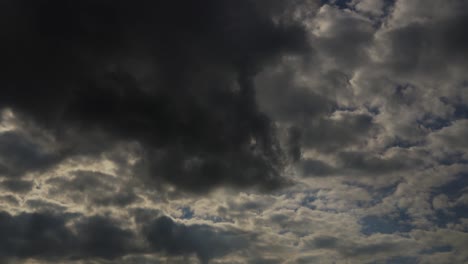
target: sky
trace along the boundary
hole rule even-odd
[[[181,0],[177,1],[113,0],[3,0],[0,4],[0,220],[0,263],[116,263],[120,264],[143,263],[257,264],[346,263],[388,264],[395,263],[468,263],[468,81],[468,0]]]

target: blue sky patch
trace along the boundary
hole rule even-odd
[[[370,235],[375,233],[390,234],[401,232],[408,232],[412,230],[412,226],[410,223],[410,219],[408,215],[404,211],[400,211],[399,215],[398,217],[382,216],[367,216],[362,218],[360,222],[361,226],[361,232],[366,235]]]

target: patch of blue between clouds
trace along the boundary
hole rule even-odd
[[[464,103],[463,104],[464,100],[463,99],[457,96],[456,98],[452,99],[450,99],[446,97],[440,97],[439,100],[444,104],[450,106],[454,109],[453,116],[454,119],[464,119],[468,118],[468,104]],[[463,89],[467,89],[468,87],[468,81],[467,84],[463,84],[462,90]]]
[[[447,228],[448,224],[458,224],[462,222],[460,220],[464,218],[468,218],[468,206],[466,205],[459,205],[451,208],[447,208],[446,210],[437,209],[435,213],[435,219],[431,219],[438,227],[443,228]],[[468,228],[465,228],[461,231],[465,232],[468,232]]]
[[[385,16],[388,15],[390,10],[394,5],[397,0],[384,0],[384,12]]]
[[[375,106],[367,105],[365,105],[365,107],[369,113],[370,113],[374,115],[379,115],[381,111],[380,111],[379,107]]]
[[[444,156],[440,158],[437,159],[437,162],[441,165],[449,166],[455,164],[468,164],[468,159],[466,159],[464,153],[462,152],[456,152],[452,153],[448,153]]]
[[[458,119],[464,119],[468,118],[468,106],[467,104],[463,104],[459,103],[454,105],[455,110],[454,113],[454,117]]]
[[[369,206],[373,206],[378,204],[382,202],[384,198],[385,198],[391,195],[395,192],[399,182],[391,184],[391,185],[380,188],[375,188],[375,187],[356,182],[352,182],[348,181],[347,182],[343,182],[347,185],[362,188],[366,190],[372,196],[372,200],[366,205]]]
[[[334,5],[342,9],[348,8],[348,4],[352,1],[350,0],[321,0],[321,4],[323,5],[325,4]]]
[[[433,189],[431,196],[431,200],[438,195],[443,194],[448,197],[449,201],[454,202],[459,198],[465,193],[468,186],[468,173],[459,173],[454,180],[446,184],[439,187]],[[430,219],[439,227],[445,228],[448,224],[455,223],[459,223],[461,218],[468,218],[468,205],[456,205],[456,206],[447,208],[439,209],[435,211],[435,219]],[[468,232],[467,228],[464,232]]]
[[[300,204],[302,206],[308,208],[312,210],[315,210],[316,208],[316,206],[312,204],[317,198],[315,195],[316,194],[307,194],[302,200]]]
[[[327,4],[329,5],[333,5],[341,9],[352,9],[350,5],[350,2],[351,4],[352,0],[321,0],[321,4],[323,5]],[[393,6],[396,1],[397,0],[384,0],[384,16],[388,15],[391,7]]]
[[[454,248],[450,245],[444,245],[440,246],[433,247],[430,249],[424,250],[419,253],[423,254],[429,254],[440,253],[451,252],[453,249]]]
[[[439,117],[435,116],[431,114],[425,114],[421,119],[417,120],[417,124],[418,124],[424,127],[433,131],[439,130],[445,127],[451,126],[452,124],[452,120]]]
[[[446,184],[439,187],[433,189],[433,197],[439,194],[443,194],[447,195],[449,199],[455,199],[462,195],[464,193],[464,189],[468,186],[468,173],[460,173],[456,175],[455,179],[451,181]]]
[[[345,106],[344,106],[337,105],[333,107],[332,112],[336,111],[353,112],[359,109],[357,107]]]
[[[372,215],[361,218],[360,222],[361,226],[361,233],[367,235],[371,235],[377,233],[387,234],[400,233],[405,233],[411,231],[413,227],[411,223],[411,219],[409,216],[404,210],[400,210],[397,216],[376,216]]]
[[[214,223],[234,223],[234,221],[233,219],[229,219],[219,216],[212,215],[202,218],[205,220],[210,221]]]
[[[415,141],[405,140],[399,137],[395,137],[393,141],[385,147],[387,148],[385,149],[395,148],[393,147],[400,148],[409,148],[413,147],[420,146],[425,142],[421,141]]]
[[[193,218],[194,214],[194,211],[189,207],[183,207],[182,209],[181,207],[182,214],[181,218],[184,219],[189,219]]]

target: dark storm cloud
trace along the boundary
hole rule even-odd
[[[0,257],[16,257],[25,258],[35,256],[52,257],[58,254],[66,254],[65,252],[70,249],[70,244],[72,240],[72,235],[69,230],[65,227],[65,219],[43,214],[30,214],[26,213],[16,216],[12,216],[4,212],[0,212],[0,228],[2,235],[0,242]]]
[[[14,131],[7,131],[9,132],[0,133],[0,176],[13,177],[21,176],[26,172],[42,170],[49,167],[61,159],[56,155],[46,150],[40,145],[18,132]]]
[[[196,254],[203,263],[207,263],[210,259],[223,256],[229,253],[246,247],[248,243],[242,235],[232,231],[226,231],[203,225],[184,225],[173,222],[170,218],[163,216],[144,224],[143,233],[139,234],[121,227],[118,223],[109,218],[101,216],[84,217],[78,214],[58,214],[49,212],[45,213],[22,213],[18,215],[11,215],[5,212],[0,212],[0,231],[2,235],[0,242],[0,259],[8,260],[12,258],[21,259],[29,258],[49,261],[53,262],[57,260],[86,260],[101,259],[112,260],[127,255],[163,253],[173,256]],[[70,227],[71,222],[75,223]]]
[[[1,186],[5,189],[12,192],[22,193],[26,193],[32,190],[33,184],[33,182],[31,181],[19,180],[6,180],[2,182],[1,181],[0,186]]]
[[[121,228],[110,220],[102,217],[92,217],[80,222],[76,225],[78,237],[77,239],[82,256],[95,256],[107,259],[112,259],[126,254],[135,250],[135,244],[133,232]]]
[[[141,198],[132,190],[131,186],[125,185],[123,181],[119,181],[118,177],[99,172],[80,170],[70,172],[70,178],[61,176],[48,179],[46,182],[49,187],[48,192],[51,195],[69,199],[75,202],[88,205],[93,207],[98,206],[113,206],[124,207],[141,200]]]
[[[307,52],[307,42],[304,30],[291,16],[296,4],[287,4],[281,1],[246,0],[236,1],[173,1],[35,1],[23,0],[19,1],[3,1],[1,5],[2,63],[0,107],[10,107],[20,115],[33,119],[40,127],[48,129],[59,141],[67,154],[98,153],[119,141],[134,140],[145,146],[145,161],[153,164],[148,166],[151,178],[165,181],[187,190],[202,191],[221,184],[238,186],[265,185],[269,188],[280,185],[281,155],[277,146],[273,122],[257,108],[253,79],[257,72],[285,54]],[[28,162],[17,166],[18,173],[35,163]],[[185,165],[196,159],[194,168]],[[39,159],[35,151],[31,153],[32,158]],[[161,162],[168,164],[161,169]]]
[[[0,258],[18,258],[23,259],[28,258],[47,259],[52,260],[56,258],[82,259],[85,258],[97,258],[112,259],[127,254],[132,247],[129,242],[132,240],[132,233],[119,227],[110,220],[98,217],[94,217],[79,221],[74,232],[66,226],[67,222],[75,216],[69,215],[58,215],[47,213],[24,213],[14,216],[1,211],[0,216],[0,228],[2,235],[0,242]]]
[[[207,263],[210,259],[223,256],[231,252],[244,248],[248,245],[246,238],[241,235],[232,232],[217,230],[205,225],[195,225],[187,226],[176,223],[168,217],[162,217],[158,218],[144,228],[144,232],[147,234],[147,238],[154,250],[162,251],[170,255],[185,255],[196,254],[202,263]]]

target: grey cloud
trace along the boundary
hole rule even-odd
[[[71,179],[67,179],[66,177],[59,177],[48,179],[47,183],[54,185],[59,189],[65,188],[74,191],[78,191],[83,192],[90,188],[94,188],[99,189],[103,191],[112,191],[114,188],[115,177],[98,171],[93,171],[77,170],[70,173]]]
[[[130,252],[139,252],[135,248],[136,244],[132,232],[121,228],[108,219],[100,217],[93,217],[80,222],[76,225],[78,236],[78,242],[80,253],[84,256],[95,256],[106,259],[112,259],[129,253]]]
[[[372,22],[352,12],[346,12],[326,5],[322,7],[315,19],[314,24],[316,31],[313,38],[314,47],[319,51],[319,55],[326,60],[331,60],[348,73],[363,64],[368,60],[367,49],[372,43],[375,30]]]
[[[331,114],[336,107],[336,103],[326,97],[314,91],[314,87],[302,86],[296,82],[297,75],[296,71],[302,66],[297,64],[289,65],[285,64],[264,72],[256,77],[256,84],[258,88],[258,100],[260,109],[266,113],[283,126],[289,126],[287,133],[284,137],[286,142],[284,143],[290,158],[294,161],[300,160],[302,150],[304,131],[303,127],[314,120],[319,119],[325,115]]]
[[[387,7],[388,9],[389,2],[391,2],[392,1],[384,0],[373,0],[375,1],[369,0],[354,0],[356,1],[352,1],[352,3],[357,11],[373,16],[377,16],[378,17],[384,15],[384,12]]]
[[[300,165],[300,169],[301,173],[305,176],[328,176],[336,174],[338,168],[334,168],[334,167],[319,160],[307,159],[305,159],[301,161]]]
[[[454,150],[462,151],[468,149],[468,141],[465,136],[466,132],[468,129],[468,120],[460,120],[455,122],[450,126],[444,128],[429,135],[430,143],[434,144],[438,148],[448,151]]]
[[[282,161],[282,156],[275,153],[279,146],[275,146],[275,142],[267,143],[274,148],[268,155],[270,160],[275,160],[274,163],[265,162],[265,156],[260,154],[255,150],[256,146],[249,147],[255,152],[252,153],[241,150],[223,153],[218,155],[214,153],[194,153],[190,154],[183,148],[168,149],[164,152],[157,151],[147,159],[142,160],[137,166],[142,166],[143,170],[139,171],[160,171],[156,174],[147,174],[146,180],[151,183],[158,183],[159,176],[164,175],[173,175],[165,181],[170,184],[176,184],[184,190],[187,190],[193,193],[204,193],[208,186],[217,187],[221,185],[235,187],[256,188],[266,192],[288,184],[288,179],[282,177],[281,171]],[[259,182],[263,183],[260,185],[256,184]],[[147,170],[143,168],[150,168]]]
[[[26,193],[32,190],[34,184],[32,181],[20,180],[5,180],[0,183],[0,185],[4,188],[9,191],[17,193]]]
[[[125,182],[125,179],[95,171],[76,170],[70,173],[70,178],[66,177],[56,177],[48,179],[46,183],[49,187],[49,194],[51,195],[69,199],[75,202],[84,204],[91,207],[98,206],[115,206],[124,207],[142,200],[134,191],[132,184]]]
[[[170,255],[183,255],[196,254],[202,263],[207,263],[210,259],[223,256],[231,252],[239,250],[248,246],[248,238],[240,234],[227,231],[217,230],[205,225],[193,225],[187,226],[176,223],[169,218],[164,216],[156,219],[151,223],[144,227],[147,238],[154,250],[162,251]]]
[[[383,252],[393,252],[394,254],[400,250],[402,250],[402,247],[396,243],[386,242],[382,242],[384,243],[379,243],[368,245],[358,246],[354,248],[343,248],[342,251],[345,255],[351,256],[368,255],[374,255]]]
[[[384,35],[390,45],[388,56],[386,61],[396,73],[402,76],[410,76],[414,74],[432,74],[439,77],[450,73],[447,71],[452,67],[446,67],[452,64],[467,68],[465,64],[460,58],[466,55],[467,50],[466,48],[467,44],[466,31],[462,25],[466,24],[467,15],[458,11],[466,7],[466,3],[454,1],[453,3],[447,3],[446,7],[452,8],[450,16],[436,15],[430,20],[417,22],[421,14],[416,13],[414,17],[416,21],[400,26],[397,23],[395,28],[390,28]],[[437,6],[431,4],[432,12],[436,13]],[[405,3],[397,3],[397,5],[405,6]]]
[[[221,230],[205,225],[184,225],[173,222],[170,218],[162,216],[150,222],[144,222],[144,227],[141,234],[125,228],[121,227],[119,223],[109,217],[99,216],[90,216],[86,217],[79,214],[35,213],[22,213],[18,215],[11,215],[5,212],[0,212],[0,229],[2,236],[0,243],[0,258],[6,260],[15,258],[24,260],[29,258],[53,262],[64,260],[84,260],[88,261],[113,260],[117,261],[127,255],[137,256],[147,254],[163,253],[173,256],[178,256],[196,254],[202,263],[207,263],[210,259],[224,256],[229,253],[246,247],[248,242],[242,233]],[[73,223],[71,228],[69,223]]]
[[[2,59],[0,109],[12,109],[14,119],[5,110],[0,119],[0,188],[6,192],[0,198],[0,206],[9,212],[0,213],[0,260],[23,262],[28,258],[39,262],[154,263],[334,263],[465,263],[468,222],[466,217],[467,125],[467,71],[466,1],[460,0],[391,0],[287,1],[277,0],[203,1],[111,1],[7,0],[0,3],[0,31],[5,40],[0,44]],[[257,192],[287,186],[290,172],[297,184],[266,194]],[[42,185],[41,189],[29,191],[33,181]],[[74,166],[87,169],[67,173]],[[113,175],[98,171],[100,166]]]
[[[17,206],[19,205],[19,202],[16,196],[12,195],[4,195],[0,196],[0,201],[1,201],[10,205]]]
[[[102,197],[98,197],[93,200],[93,204],[104,206],[112,206],[123,207],[142,201],[140,197],[133,192],[131,191],[121,191],[116,194],[109,195]]]
[[[289,151],[289,156],[298,161],[302,155],[303,151],[311,149],[330,154],[346,151],[347,148],[365,145],[369,137],[373,135],[379,130],[379,126],[373,123],[373,115],[350,112],[338,112],[333,113],[336,116],[323,116],[315,118],[305,119],[306,121],[295,123],[288,130],[288,139],[286,145]],[[313,162],[309,160],[301,165],[302,169],[315,171],[314,173],[322,174],[332,172],[332,168],[324,163],[315,160],[316,169],[311,167]]]
[[[44,147],[39,144],[34,142],[25,135],[14,131],[9,131],[0,134],[0,176],[13,177],[21,176],[25,173],[31,171],[43,170],[56,163],[60,158],[57,154],[46,150]]]
[[[297,70],[301,68],[301,65],[290,65],[286,64],[281,67],[271,69],[270,71],[266,71],[256,77],[256,84],[258,88],[258,100],[260,108],[267,113],[276,121],[288,123],[298,123],[307,122],[311,119],[331,112],[335,105],[333,101],[315,91],[315,87],[302,86],[296,82],[297,74]]]
[[[282,164],[277,157],[282,151],[275,147],[276,138],[274,125],[270,118],[259,110],[256,101],[254,78],[259,71],[287,54],[304,54],[308,52],[308,42],[304,27],[293,18],[293,12],[307,1],[286,2],[282,1],[245,0],[233,2],[225,1],[208,1],[201,4],[194,0],[149,2],[145,1],[37,1],[23,0],[2,2],[2,25],[0,30],[8,41],[2,42],[2,89],[0,107],[12,108],[19,116],[32,119],[39,127],[50,132],[60,146],[68,150],[60,156],[99,154],[120,142],[136,141],[144,148],[143,159],[152,164],[138,167],[148,169],[145,174],[157,184],[166,183],[186,191],[205,192],[223,184],[236,187],[257,186],[267,189],[281,185]],[[27,145],[30,162],[25,163],[15,158],[15,170],[2,163],[4,172],[20,174],[27,168],[32,170],[49,163]],[[192,159],[200,160],[193,169],[179,170]]]
[[[282,263],[281,260],[277,259],[275,259],[269,258],[271,259],[265,258],[253,258],[248,260],[248,263],[263,264],[278,264]]]
[[[36,256],[40,256],[47,258],[65,254],[70,249],[70,245],[73,236],[65,226],[65,219],[63,218],[40,214],[29,214],[25,213],[17,216],[12,216],[4,212],[0,213],[0,228],[2,235],[0,250],[0,257],[15,257],[26,258]]]
[[[320,249],[332,249],[338,246],[339,241],[336,237],[324,236],[320,236],[322,237],[317,237],[313,239],[312,243],[313,247]]]
[[[25,205],[26,205],[31,208],[35,211],[40,212],[51,212],[58,213],[63,212],[67,210],[67,206],[63,205],[53,202],[41,199],[29,199],[25,201]]]
[[[378,260],[384,261],[400,255],[408,241],[371,241],[364,243],[349,241],[331,236],[318,236],[306,241],[307,248],[314,249],[323,249],[335,251],[344,257],[356,261],[363,261],[369,257],[375,261]]]
[[[417,167],[420,164],[418,160],[410,160],[403,158],[398,157],[386,158],[388,159],[373,156],[367,153],[359,152],[343,152],[339,154],[339,159],[342,167],[346,170],[355,171],[366,174],[384,174],[393,172],[397,172],[405,169]]]
[[[417,168],[422,168],[426,165],[421,159],[404,153],[399,153],[399,155],[392,155],[388,157],[362,151],[342,151],[335,153],[336,161],[333,163],[329,163],[319,160],[307,158],[303,159],[299,164],[299,170],[303,176],[327,176],[334,175],[357,176],[374,176],[385,175],[391,173],[396,173]]]
[[[327,152],[330,152],[345,148],[350,145],[354,145],[365,141],[374,128],[372,115],[366,114],[344,113],[337,119],[320,119],[307,125],[304,130],[303,143],[305,147],[312,148]]]

